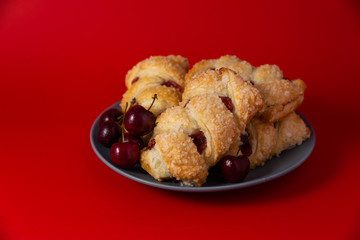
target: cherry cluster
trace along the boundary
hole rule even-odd
[[[141,137],[150,133],[154,129],[156,118],[153,113],[149,111],[157,97],[155,93],[153,98],[153,102],[149,108],[147,109],[133,102],[129,108],[127,103],[124,114],[120,109],[112,108],[107,110],[100,116],[99,121],[98,141],[104,146],[110,148],[110,155],[113,163],[122,168],[131,168],[139,161],[140,155],[140,150],[144,147],[144,143]]]

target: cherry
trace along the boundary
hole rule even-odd
[[[107,147],[111,147],[112,144],[118,141],[118,140],[121,135],[121,129],[119,125],[117,123],[113,122],[104,122],[99,128],[97,138],[98,136],[98,140],[103,146]]]
[[[178,84],[175,82],[171,80],[168,80],[161,84],[162,85],[169,87],[172,87],[180,91],[181,92],[183,92],[183,87]]]
[[[123,139],[121,136],[119,139],[119,143],[130,142],[135,143],[139,146],[139,150],[140,149],[144,148],[144,143],[141,138],[130,134],[131,133],[124,133]]]
[[[119,109],[113,108],[111,108],[107,110],[100,116],[99,120],[99,124],[100,126],[106,122],[111,122],[109,121],[115,122],[119,122],[119,117],[123,114],[121,110]]]
[[[233,112],[234,108],[231,98],[224,96],[219,96],[222,101],[226,107],[230,112]]]
[[[120,143],[118,142],[113,144],[110,150],[110,155],[113,163],[118,166],[124,168],[130,168],[134,166],[138,161],[140,157],[140,151],[139,147],[136,143],[130,142],[126,142]]]
[[[207,141],[205,136],[203,132],[202,131],[198,131],[190,135],[193,141],[196,146],[199,153],[200,155],[206,149],[207,145]]]
[[[229,182],[236,183],[243,181],[247,175],[249,170],[250,164],[250,163],[247,157],[238,157],[226,155],[221,161],[221,169],[223,177]]]
[[[147,134],[151,132],[155,126],[155,121],[156,119],[153,113],[146,109],[140,105],[133,105],[126,113],[124,119],[124,123],[125,127],[129,132],[131,134],[137,136],[142,136]]]

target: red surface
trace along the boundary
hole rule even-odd
[[[355,0],[313,1],[183,1],[89,1],[1,0],[0,5],[0,180],[0,239],[146,239],[225,239],[231,236],[242,239],[360,239],[359,150],[359,106],[360,4]],[[91,125],[100,112],[121,98],[124,91],[124,75],[136,63],[150,55],[180,54],[187,57],[192,64],[204,58],[216,58],[225,54],[235,54],[255,65],[269,63],[278,64],[288,78],[302,78],[308,86],[304,102],[300,109],[315,128],[317,139],[316,147],[308,160],[292,173],[265,184],[236,191],[206,194],[179,193],[160,190],[128,180],[105,166],[92,151],[89,140],[89,133]]]

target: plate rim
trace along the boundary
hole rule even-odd
[[[95,139],[93,139],[95,129],[98,122],[99,118],[107,109],[116,107],[120,109],[119,105],[121,101],[118,101],[107,108],[98,115],[91,126],[90,133],[90,140],[91,146],[93,150],[103,163],[116,172],[123,176],[132,180],[149,186],[167,190],[185,192],[213,192],[226,191],[238,189],[245,188],[260,184],[265,183],[285,175],[291,172],[297,168],[305,162],[308,158],[312,152],[315,146],[316,140],[315,132],[312,126],[308,120],[299,112],[295,111],[304,121],[309,128],[311,132],[310,138],[304,141],[312,141],[312,143],[309,150],[303,158],[294,164],[287,168],[281,171],[266,177],[260,178],[238,183],[231,183],[227,185],[217,186],[205,186],[197,187],[181,186],[161,184],[161,182],[152,182],[133,176],[112,164],[105,158],[97,148],[95,143]]]

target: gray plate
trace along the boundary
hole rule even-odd
[[[265,165],[249,171],[249,173],[243,182],[239,183],[228,183],[215,173],[210,173],[205,184],[201,187],[188,187],[182,186],[178,183],[168,182],[159,182],[153,178],[137,164],[131,169],[122,169],[114,165],[111,160],[109,148],[104,147],[97,141],[98,123],[99,116],[92,125],[90,135],[90,139],[93,150],[102,161],[109,167],[118,173],[133,180],[147,185],[168,190],[188,192],[209,192],[224,191],[249,187],[269,181],[284,175],[299,167],[308,157],[311,153],[315,144],[315,134],[313,129],[309,122],[300,114],[298,113],[306,123],[311,130],[312,136],[301,145],[281,153],[280,157],[275,157],[267,161]],[[108,108],[119,108],[119,103],[117,103]]]

